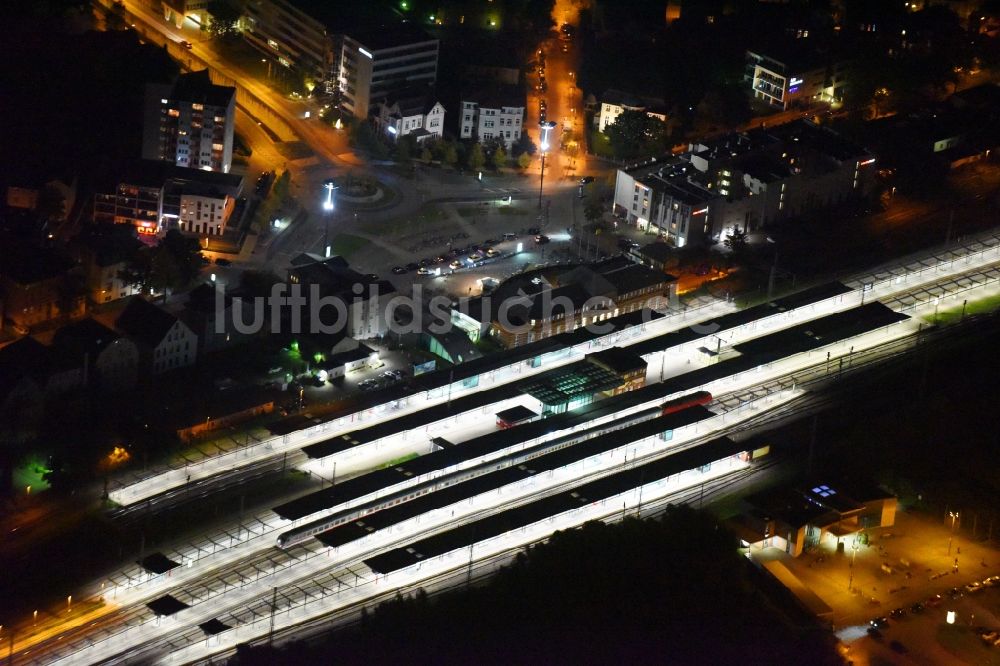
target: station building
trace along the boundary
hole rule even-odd
[[[786,487],[754,494],[744,499],[748,509],[731,522],[735,530],[740,535],[741,545],[752,550],[775,547],[797,558],[806,550],[825,544],[842,552],[849,551],[852,543],[866,528],[887,527],[894,525],[897,502],[895,497],[875,486],[868,486],[855,483],[841,485],[819,482],[800,488]]]

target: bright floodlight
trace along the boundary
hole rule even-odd
[[[325,200],[323,203],[323,209],[326,211],[331,211],[334,209],[334,205],[332,197],[334,189],[336,189],[332,181],[324,181],[324,187],[327,191],[327,195]]]

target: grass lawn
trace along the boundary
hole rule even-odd
[[[1000,308],[1000,294],[972,301],[967,303],[964,309],[965,315],[971,315],[989,312]],[[936,318],[939,325],[948,325],[960,321],[963,315],[963,307],[960,305],[947,310],[939,311]],[[935,323],[935,316],[932,313],[924,318],[930,323]]]
[[[447,219],[447,213],[434,204],[427,204],[422,207],[416,215],[412,217],[395,218],[379,224],[379,231],[383,233],[412,235],[418,233],[426,228],[427,224]]]
[[[332,253],[347,258],[355,252],[368,244],[367,240],[361,237],[350,234],[341,233],[334,236],[331,242]]]

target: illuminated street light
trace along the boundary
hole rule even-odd
[[[548,136],[550,131],[555,128],[556,124],[554,121],[540,122],[541,134],[540,144],[541,154],[541,166],[538,205],[539,211],[542,207],[542,198],[545,164],[546,154],[549,148]]]
[[[951,519],[951,533],[949,537],[948,553],[950,556],[951,551],[956,519],[960,516],[959,512],[955,512],[949,511],[949,515]]]
[[[328,179],[324,181],[323,186],[326,190],[327,194],[322,206],[325,213],[324,218],[324,233],[323,242],[325,253],[325,257],[329,258],[331,255],[331,247],[329,243],[329,220],[334,208],[333,192],[338,188],[334,183],[334,179]]]

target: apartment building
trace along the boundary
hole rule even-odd
[[[140,293],[139,288],[122,280],[120,276],[129,261],[142,244],[138,241],[133,230],[125,225],[99,224],[101,225],[88,225],[88,229],[72,240],[68,248],[71,255],[79,264],[87,291],[87,297],[91,304],[103,304]]]
[[[517,86],[503,85],[497,85],[462,95],[459,138],[480,141],[502,139],[508,152],[520,138],[524,130],[526,100],[525,91]]]
[[[818,103],[832,103],[842,101],[849,77],[850,60],[836,58],[830,54],[817,53],[801,46],[746,51],[746,65],[744,80],[754,98],[760,100],[774,108],[784,110],[794,107],[808,108]]]
[[[875,156],[869,151],[806,119],[788,124],[729,135],[709,142],[689,145],[689,150],[681,155],[652,160],[632,168],[617,170],[614,211],[641,230],[657,235],[675,247],[721,241],[736,228],[751,230],[763,227],[777,220],[797,217],[822,207],[832,206],[867,196],[876,180]]]
[[[143,159],[163,160],[182,167],[229,173],[232,161],[235,102],[235,88],[213,85],[207,70],[180,75],[174,85],[148,84],[146,91],[146,108],[143,131]]]
[[[83,315],[86,309],[86,302],[84,296],[67,293],[70,273],[75,267],[72,261],[51,249],[11,234],[0,234],[0,247],[4,248],[0,255],[0,330],[9,326],[16,332],[27,333],[34,327],[59,318],[74,318]]]
[[[155,236],[174,228],[186,233],[206,236],[221,235],[225,229],[242,187],[242,177],[235,174],[217,173],[174,166],[168,163],[144,160],[120,165],[98,188],[94,198],[93,215],[94,221],[133,225],[141,236]]]
[[[596,113],[594,115],[594,121],[599,131],[603,132],[626,110],[645,112],[648,116],[656,118],[663,122],[667,121],[666,104],[662,99],[653,98],[630,94],[616,89],[609,89],[602,94],[599,100],[595,100]]]
[[[333,38],[324,22],[325,14],[317,3],[297,3],[286,0],[245,0],[242,24],[242,34],[247,43],[281,66],[298,69],[310,73],[319,80],[325,80],[330,77],[333,64]]]
[[[323,0],[246,0],[242,34],[250,45],[280,66],[308,73],[328,89],[337,88],[342,92],[342,107],[357,118],[367,120],[376,102],[397,91],[419,84],[432,86],[436,82],[439,43],[413,23],[388,21],[367,7],[353,7],[349,10]]]

